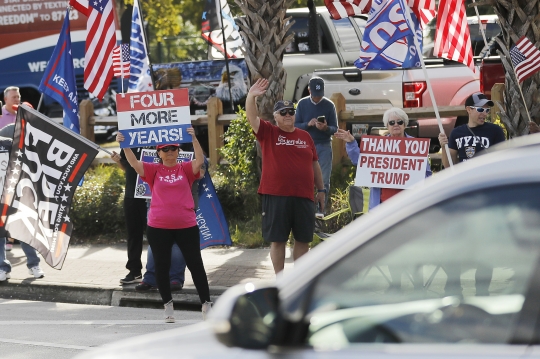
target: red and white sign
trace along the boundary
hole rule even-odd
[[[425,179],[426,168],[428,159],[430,139],[421,138],[391,137],[386,136],[362,136],[360,143],[360,156],[357,168],[355,183],[356,186],[361,186],[385,188],[404,189],[409,188]]]
[[[185,131],[191,124],[188,89],[166,90],[120,94],[116,95],[118,124],[119,131],[126,137],[120,147],[138,147],[171,143],[191,142],[191,136]]]

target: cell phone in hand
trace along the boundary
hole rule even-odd
[[[318,116],[317,119],[318,122],[323,123],[325,122],[325,116]]]

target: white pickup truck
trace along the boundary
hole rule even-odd
[[[312,76],[319,76],[325,80],[325,94],[328,98],[334,93],[341,93],[345,97],[347,110],[382,110],[392,107],[408,108],[413,107],[433,107],[422,68],[406,69],[398,68],[390,70],[367,70],[361,71],[354,67],[319,70],[314,72]],[[464,104],[466,98],[471,94],[480,90],[479,71],[474,72],[464,65],[451,61],[440,59],[426,59],[426,67],[434,92],[436,102],[438,106],[451,106]],[[417,130],[414,136],[431,138],[431,151],[438,151],[438,142],[437,137],[440,131],[436,119],[424,118],[416,120]],[[370,126],[380,126],[382,119],[376,123],[367,121],[352,124],[351,129],[353,134],[359,135],[368,131]],[[452,117],[442,119],[445,130],[449,133],[454,126],[467,119]]]

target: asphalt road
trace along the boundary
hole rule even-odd
[[[150,333],[172,329],[202,321],[202,316],[200,312],[192,311],[175,311],[176,323],[167,325],[163,320],[163,309],[150,309],[89,305],[13,300],[0,300],[0,358],[19,359],[47,358],[64,359],[71,358],[84,351],[116,341]]]

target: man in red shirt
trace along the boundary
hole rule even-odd
[[[309,250],[309,244],[313,238],[315,218],[315,207],[313,199],[314,185],[317,189],[316,199],[322,211],[324,207],[326,191],[323,183],[321,171],[314,142],[308,132],[295,128],[295,111],[294,104],[289,101],[278,101],[274,106],[274,116],[277,126],[259,118],[256,105],[256,97],[264,94],[268,86],[268,80],[259,78],[249,90],[246,100],[246,115],[255,135],[261,145],[262,153],[262,172],[260,185],[258,191],[262,196],[263,208],[262,233],[264,240],[271,243],[270,255],[276,274],[284,269],[286,243],[292,230],[294,240],[293,257],[295,261]]]

